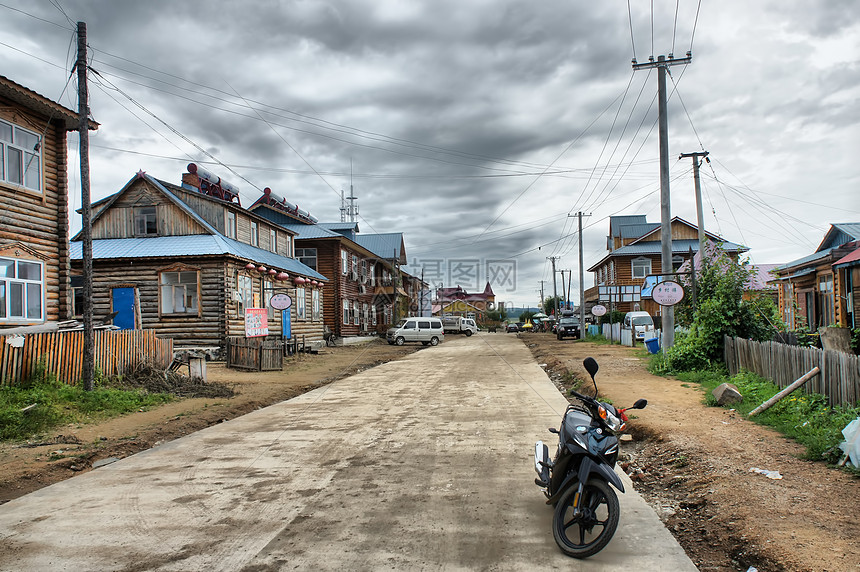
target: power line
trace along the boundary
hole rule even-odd
[[[68,27],[50,20],[45,19],[20,9],[12,7],[8,5],[0,3],[0,7],[3,7],[13,11],[18,12],[29,17],[52,25],[66,30],[74,32],[75,30],[74,23],[69,20],[73,27]],[[62,12],[62,9],[59,10]],[[68,16],[65,17],[68,19]]]

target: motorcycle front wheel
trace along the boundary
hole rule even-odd
[[[583,489],[579,515],[574,516],[573,503],[578,487],[573,485],[562,495],[556,506],[553,519],[553,533],[556,543],[566,555],[576,558],[587,558],[599,552],[609,543],[617,528],[620,509],[617,495],[607,482],[599,479],[590,479]]]

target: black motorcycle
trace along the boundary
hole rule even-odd
[[[548,498],[547,503],[555,506],[552,528],[555,541],[564,553],[575,558],[587,558],[599,552],[608,544],[615,532],[619,521],[619,501],[610,484],[623,493],[624,485],[614,470],[619,450],[618,435],[625,430],[627,421],[626,409],[643,409],[647,404],[646,399],[639,399],[631,408],[619,409],[597,400],[598,389],[594,377],[598,370],[598,363],[591,356],[582,362],[593,381],[595,398],[571,391],[579,401],[568,406],[563,416],[560,429],[550,428],[550,432],[558,435],[559,440],[555,458],[550,462],[548,447],[541,440],[535,444],[535,469],[538,475],[535,482]]]

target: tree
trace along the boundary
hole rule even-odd
[[[544,299],[542,309],[547,315],[551,315],[555,313],[556,302],[557,300],[560,309],[563,301],[561,296],[551,296]]]
[[[696,309],[692,305],[692,281],[685,277],[682,281],[688,294],[675,308],[676,323],[690,328],[689,335],[680,338],[667,354],[674,369],[687,370],[705,367],[722,359],[723,336],[741,337],[761,341],[770,339],[774,330],[780,323],[777,309],[770,298],[758,295],[743,296],[754,273],[747,260],[735,262],[717,245],[710,244],[701,258],[701,266],[696,271]]]
[[[535,313],[527,310],[526,310],[519,315],[519,321],[524,322],[531,321],[534,314]]]

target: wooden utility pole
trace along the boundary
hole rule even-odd
[[[77,22],[78,56],[76,65],[78,78],[80,178],[82,203],[82,252],[83,274],[83,304],[84,332],[82,381],[85,391],[92,391],[94,380],[94,335],[93,318],[92,243],[90,181],[88,146],[89,117],[87,75],[86,22]]]
[[[584,285],[583,245],[582,226],[582,216],[591,216],[590,214],[584,215],[581,211],[577,213],[578,221],[579,260],[579,276],[580,298],[580,339],[585,339],[585,308]]]
[[[699,169],[701,165],[700,156],[704,161],[708,156],[709,152],[705,151],[704,152],[682,153],[678,159],[689,157],[693,158],[694,181],[697,211],[698,236],[700,257],[704,255],[705,234],[700,182]]]
[[[658,72],[659,143],[660,157],[661,207],[661,272],[672,272],[672,251],[669,160],[666,74],[670,66],[691,63],[691,54],[688,50],[686,58],[676,59],[670,54],[668,60],[664,55],[658,56],[656,63],[651,55],[648,63],[638,64],[634,58],[633,63],[633,70],[656,68]],[[663,306],[662,311],[662,348],[667,349],[674,345],[674,310],[672,306]]]

